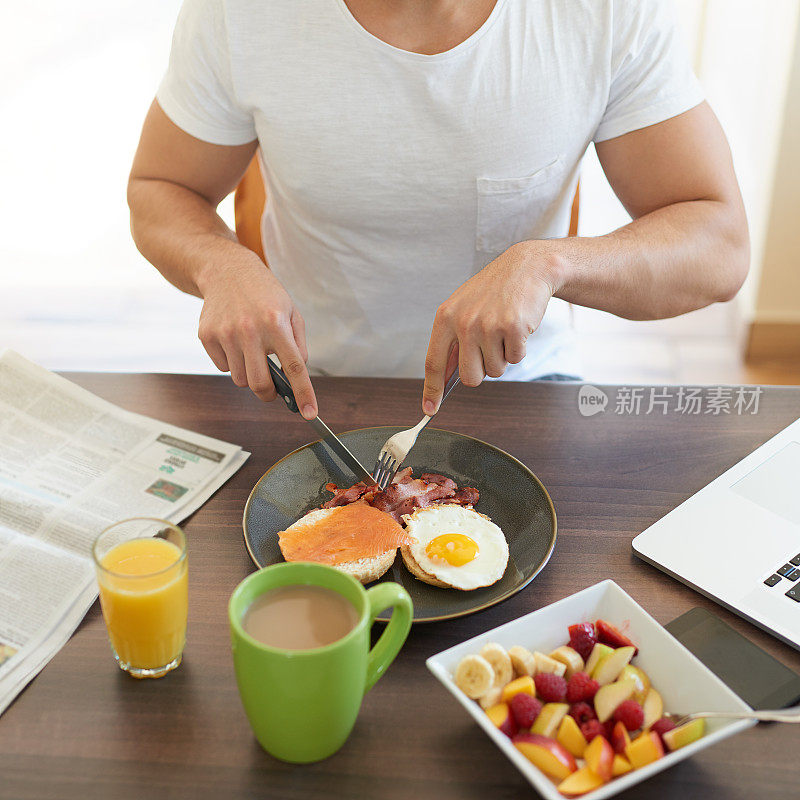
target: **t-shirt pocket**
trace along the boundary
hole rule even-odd
[[[514,178],[477,178],[477,209],[476,250],[494,256],[498,255],[515,243],[529,239],[547,236],[548,212],[558,197],[562,187],[558,177],[562,174],[563,160],[560,155],[549,164],[524,177]]]

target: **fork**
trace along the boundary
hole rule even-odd
[[[684,723],[697,718],[753,719],[766,722],[777,722],[800,723],[800,705],[788,708],[775,710],[763,710],[727,712],[697,712],[684,715],[673,714],[667,716],[678,726]]]
[[[415,427],[401,431],[391,436],[384,444],[380,451],[372,474],[373,478],[382,490],[386,488],[393,478],[417,440],[419,434],[431,420],[431,416],[425,415]],[[441,403],[445,400],[459,382],[459,375],[457,369],[445,386]]]

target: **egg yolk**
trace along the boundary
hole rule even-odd
[[[437,536],[428,543],[425,549],[427,556],[433,560],[439,559],[448,563],[453,566],[461,566],[473,560],[477,555],[479,548],[477,543],[468,536],[458,533],[450,533]]]

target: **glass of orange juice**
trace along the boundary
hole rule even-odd
[[[112,649],[120,668],[137,678],[158,678],[180,665],[185,642],[188,604],[188,579],[185,536],[180,528],[168,521],[152,518],[133,518],[116,523],[105,529],[94,542],[93,554],[98,580],[101,605]]]

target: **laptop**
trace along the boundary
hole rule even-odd
[[[635,538],[632,547],[637,556],[769,632],[796,649],[800,649],[800,423],[800,418]]]

